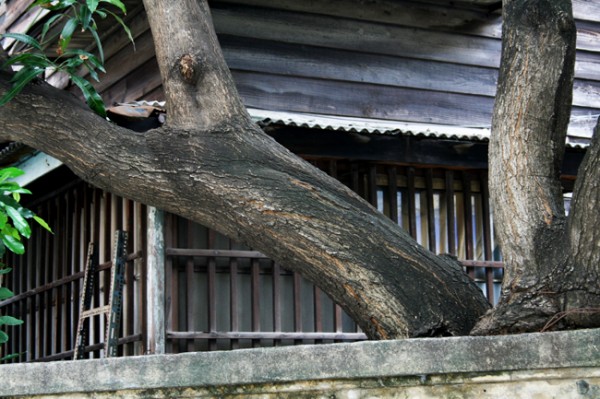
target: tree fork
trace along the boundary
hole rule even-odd
[[[576,46],[576,28],[573,20],[570,0],[505,0],[503,10],[502,56],[489,150],[491,203],[496,225],[503,227],[497,231],[505,264],[505,273],[500,301],[477,325],[471,334],[491,334],[536,331],[543,329],[550,320],[565,309],[566,282],[572,274],[574,257],[566,236],[566,219],[559,176],[571,106]],[[579,173],[578,182],[590,182],[589,173]],[[581,226],[570,228],[572,242],[574,231],[581,232]],[[597,230],[597,224],[587,226]]]

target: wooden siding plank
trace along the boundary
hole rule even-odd
[[[600,52],[600,24],[596,22],[580,21],[576,21],[577,31],[577,50],[584,50],[592,52]]]
[[[209,2],[213,7],[218,6],[222,3],[228,3],[232,9],[237,5],[256,6],[294,12],[315,14],[396,25],[466,33],[499,38],[501,34],[501,23],[499,14],[492,14],[486,11],[460,8],[442,4],[437,5],[411,1],[379,0],[368,4],[355,0],[321,0],[317,2],[312,1],[280,0],[276,2],[269,0],[214,0]]]
[[[456,125],[470,124],[480,126],[490,126],[493,98],[434,92],[424,92],[417,90],[364,84],[328,81],[282,76],[275,76],[243,72],[234,72],[239,91],[247,106],[265,109],[350,116]]]
[[[125,76],[121,76],[113,86],[101,93],[105,103],[109,104],[121,102],[126,102],[140,100],[154,100],[157,98],[146,97],[146,94],[151,93],[161,86],[162,83],[156,59],[152,58],[140,67],[132,71]]]
[[[460,34],[451,34],[412,28],[393,26],[312,14],[303,14],[274,10],[238,7],[234,10],[214,7],[212,14],[219,33],[259,39],[272,40],[303,45],[310,45],[338,49],[347,49],[370,53],[383,54],[480,66],[498,67],[500,60],[500,40]]]
[[[5,5],[5,11],[0,17],[0,33],[6,33],[8,29],[14,22],[18,20],[21,16],[33,2],[33,0],[9,0]]]
[[[497,70],[490,68],[455,64],[433,61],[427,61],[397,56],[381,55],[311,46],[296,46],[291,44],[222,35],[220,39],[226,61],[231,69],[242,71],[250,71],[284,75],[365,83],[459,93],[494,96],[496,90]]]
[[[573,8],[573,14],[576,19],[591,21],[600,22],[600,2],[592,0],[572,0]]]

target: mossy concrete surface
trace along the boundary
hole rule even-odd
[[[533,398],[600,398],[600,330],[582,330],[577,331],[490,337],[458,337],[369,342],[360,343],[252,349],[225,352],[193,353],[47,363],[0,365],[0,396],[125,398],[222,397],[277,398],[281,397],[348,398],[388,397],[397,398],[478,398],[492,397]]]

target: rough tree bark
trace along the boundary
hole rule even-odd
[[[598,138],[594,140],[582,165],[574,193],[573,212],[568,220],[565,214],[561,184],[559,179],[571,106],[576,46],[576,32],[570,0],[505,0],[503,11],[503,53],[494,113],[489,151],[491,205],[505,264],[505,273],[500,304],[482,319],[472,333],[483,334],[541,330],[554,317],[565,311],[579,315],[577,319],[569,317],[562,320],[583,326],[596,326],[598,321],[593,312],[600,304],[598,274],[600,268],[598,249]]]
[[[341,184],[297,158],[256,128],[246,113],[222,57],[205,1],[183,0],[178,2],[145,0],[169,109],[168,126],[141,134],[111,125],[89,112],[71,96],[40,83],[32,85],[1,110],[2,138],[20,141],[57,157],[84,179],[111,192],[173,212],[216,229],[259,250],[317,284],[347,311],[371,339],[467,333],[489,306],[482,294],[452,259],[431,254],[390,221]],[[514,0],[505,2],[505,47],[492,145],[491,197],[495,199],[496,225],[508,233],[500,235],[508,267],[501,308],[483,319],[476,332],[522,331],[537,328],[561,310],[597,302],[597,288],[588,283],[599,274],[594,229],[598,215],[589,210],[598,200],[595,140],[578,186],[571,220],[567,223],[562,210],[557,174],[562,152],[572,79],[573,27],[568,1]],[[8,88],[8,74],[0,75],[0,95]],[[558,284],[557,275],[567,276],[571,284]],[[509,320],[504,324],[498,323],[499,317]],[[545,81],[543,90],[537,81]]]
[[[111,192],[173,212],[218,230],[261,251],[287,267],[297,271],[324,290],[348,312],[370,338],[379,339],[468,333],[476,321],[489,307],[480,290],[467,277],[458,263],[446,257],[438,257],[421,247],[401,229],[340,183],[295,156],[266,135],[252,123],[241,102],[221,53],[205,1],[185,0],[174,2],[147,0],[145,4],[153,34],[169,112],[167,127],[140,134],[111,125],[86,110],[67,94],[53,89],[42,83],[31,85],[0,111],[3,138],[23,142],[58,158],[85,180]],[[2,75],[0,93],[6,91],[8,76]]]

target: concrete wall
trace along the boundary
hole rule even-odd
[[[600,398],[600,329],[580,331],[493,337],[467,337],[406,340],[242,350],[226,352],[198,353],[30,364],[0,365],[0,396],[48,397],[141,398],[203,397],[286,398],[378,398]]]

